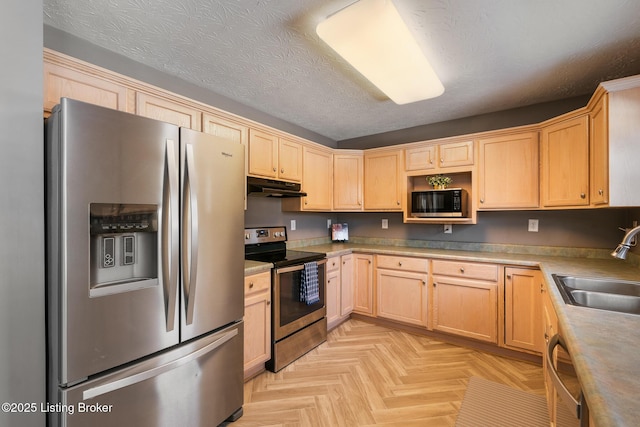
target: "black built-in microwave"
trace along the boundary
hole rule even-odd
[[[458,188],[451,188],[451,189],[416,191],[412,192],[411,205],[411,213],[412,217],[422,218],[443,217],[467,217],[467,193],[464,189]]]

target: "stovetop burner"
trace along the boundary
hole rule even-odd
[[[249,229],[245,229],[245,259],[249,260],[272,263],[276,268],[302,264],[313,261],[317,261],[325,258],[327,254],[321,253],[286,249],[286,227],[270,227]]]

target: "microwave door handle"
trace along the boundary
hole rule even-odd
[[[164,187],[163,191],[162,214],[160,231],[162,280],[163,282],[162,286],[165,291],[166,310],[166,329],[168,333],[173,330],[175,326],[178,273],[178,269],[176,262],[178,255],[177,247],[178,238],[177,234],[178,228],[178,215],[176,210],[178,194],[178,187],[177,181],[178,177],[175,144],[174,140],[167,138],[165,146],[165,162],[166,170]]]
[[[547,371],[553,384],[554,388],[567,407],[575,414],[577,419],[582,419],[583,406],[582,402],[577,401],[573,395],[569,391],[560,378],[556,369],[553,363],[553,352],[558,345],[568,352],[563,339],[559,334],[555,334],[548,342],[546,354],[545,353],[546,361]]]
[[[192,144],[185,144],[186,157],[185,164],[185,178],[183,191],[184,197],[184,209],[188,211],[184,214],[183,237],[185,243],[183,246],[183,277],[185,300],[186,318],[185,320],[187,325],[192,324],[193,320],[195,304],[195,296],[197,280],[198,248],[198,183]]]

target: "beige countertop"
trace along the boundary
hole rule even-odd
[[[569,349],[585,395],[588,401],[592,419],[597,427],[637,425],[640,418],[640,407],[636,398],[640,393],[640,316],[566,305],[552,278],[551,274],[558,274],[595,277],[605,277],[630,280],[640,280],[640,268],[628,262],[614,259],[565,257],[545,255],[471,251],[344,243],[340,244],[324,244],[295,248],[301,250],[326,253],[328,257],[357,252],[438,258],[498,263],[512,265],[540,267],[547,282],[552,301],[556,309],[563,336]],[[263,266],[249,265],[250,272],[271,264],[251,263]]]

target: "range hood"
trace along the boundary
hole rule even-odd
[[[301,184],[270,179],[258,178],[249,176],[247,179],[247,193],[249,196],[270,197],[282,198],[301,197],[307,196],[307,193],[301,191]]]

